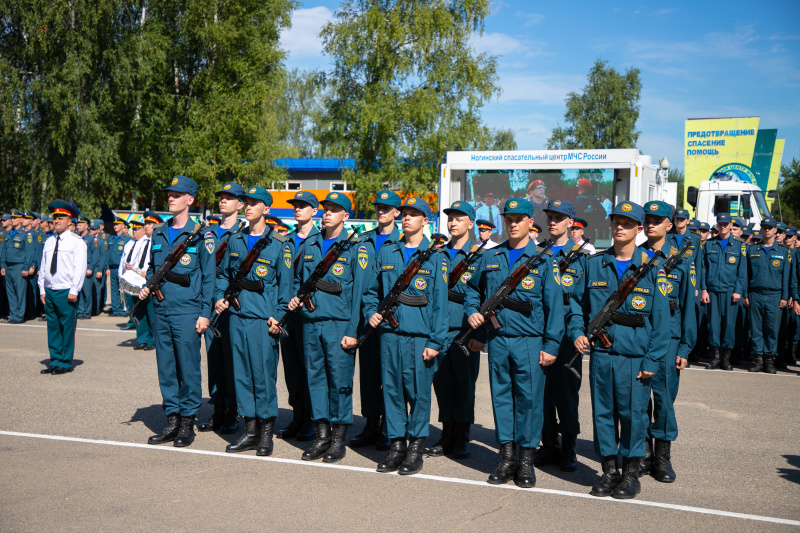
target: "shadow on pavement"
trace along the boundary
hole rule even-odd
[[[782,455],[787,461],[791,468],[779,468],[778,472],[781,477],[796,484],[800,484],[800,456],[796,455]]]
[[[71,368],[73,369],[83,364],[84,362],[83,360],[77,359],[73,359]],[[49,359],[44,359],[40,361],[40,365],[41,364],[46,367],[50,365],[50,359],[48,358]]]

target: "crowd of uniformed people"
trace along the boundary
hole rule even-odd
[[[445,210],[448,236],[424,234],[432,212],[425,199],[381,190],[374,200],[376,228],[356,236],[345,228],[352,206],[349,197],[333,191],[323,199],[299,190],[291,200],[297,225],[293,230],[269,213],[273,198],[267,189],[227,183],[217,192],[219,212],[202,231],[188,214],[199,187],[188,177],[176,176],[165,189],[171,217],[166,223],[154,212],[113,221],[113,235],[103,234],[101,221],[85,219],[72,204],[57,199],[49,205],[52,217],[18,209],[4,216],[0,242],[3,310],[12,324],[46,314],[51,362],[42,374],[63,374],[71,369],[76,321],[100,313],[105,305],[106,276],[110,281],[111,315],[135,317],[125,328],[136,328],[136,350],[155,350],[166,425],[149,443],[191,446],[202,397],[200,341],[204,335],[212,418],[197,422],[198,430],[241,434],[225,451],[271,455],[274,437],[311,441],[301,459],[335,462],[344,459],[347,447],[373,447],[388,452],[377,471],[409,475],[421,471],[424,457],[468,458],[481,353],[486,350],[499,459],[487,482],[535,487],[535,467],[554,465],[567,472],[576,470],[582,354],[591,354],[588,370],[595,451],[603,468],[592,495],[633,499],[641,490],[640,478],[647,473],[660,482],[675,481],[670,448],[679,433],[674,409],[681,369],[700,358],[710,359],[709,368],[731,370],[734,363],[749,361],[751,371],[771,372],[795,361],[800,303],[796,229],[766,217],[755,232],[741,219],[720,213],[714,228],[663,202],[620,202],[609,214],[612,247],[597,252],[582,236],[587,225],[567,200],[551,199],[538,214],[528,198],[508,198],[500,215],[507,241],[491,242],[496,220],[478,219],[471,204],[457,201]],[[606,324],[604,342],[597,341],[587,326],[629,277],[639,280]],[[282,357],[292,421],[276,431],[278,357]],[[363,431],[346,441],[353,420],[352,391],[357,357]],[[484,307],[522,265],[526,270],[492,314]],[[428,446],[432,393],[436,391],[441,437]],[[157,298],[145,284],[163,264],[173,261]],[[684,254],[669,271],[663,267],[676,252]],[[179,260],[170,252],[189,239]],[[323,272],[318,268],[325,257],[336,257]],[[296,296],[313,283],[310,298]],[[473,334],[464,344],[456,340],[470,330]],[[546,221],[546,228],[534,222],[534,215]],[[320,227],[313,219],[322,210]]]

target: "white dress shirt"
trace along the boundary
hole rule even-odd
[[[584,247],[583,249],[591,254],[593,254],[597,251],[595,247],[591,243],[587,243]],[[583,239],[576,243],[575,244],[579,245],[583,244],[584,240]]]
[[[68,289],[71,295],[78,295],[86,278],[87,262],[87,247],[85,242],[77,235],[69,231],[65,231],[60,235],[53,233],[46,241],[43,247],[38,283],[41,295],[45,293],[45,289],[58,290]],[[51,262],[57,239],[59,240],[57,255],[57,271],[55,275],[51,274]]]
[[[118,277],[124,277],[128,282],[140,287],[144,286],[146,281],[144,275],[139,273],[146,273],[149,265],[151,254],[150,238],[144,236],[136,241],[131,240],[124,245],[118,272]],[[126,264],[133,266],[132,270],[126,269]],[[127,259],[130,254],[130,261]],[[131,255],[131,249],[133,249],[133,253]]]

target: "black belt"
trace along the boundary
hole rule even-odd
[[[244,290],[251,292],[263,292],[264,284],[262,280],[248,280],[244,279],[240,281],[240,287]]]
[[[318,280],[315,284],[316,288],[325,293],[336,295],[341,294],[342,290],[341,283],[335,282],[336,283],[326,282],[322,280]]]
[[[426,295],[411,295],[402,291],[398,296],[398,300],[401,304],[413,307],[423,307],[427,305],[428,301]]]
[[[533,309],[532,302],[527,300],[519,300],[506,296],[503,301],[503,307],[512,311],[523,313],[530,313]]]
[[[168,271],[165,275],[165,280],[171,283],[177,284],[183,287],[187,287],[190,286],[190,278],[188,274],[182,274],[182,275],[171,272],[173,271]]]
[[[462,304],[465,302],[465,294],[463,293],[458,293],[452,290],[448,290],[448,300],[455,303]]]
[[[564,292],[563,295],[563,305],[568,306],[570,303],[570,294],[566,292]]]
[[[645,325],[644,316],[639,314],[630,315],[621,313],[614,311],[611,316],[611,323],[619,325],[629,327],[642,327]]]

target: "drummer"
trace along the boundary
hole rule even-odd
[[[120,286],[125,293],[126,303],[129,311],[138,300],[135,296],[144,285],[146,281],[145,277],[150,259],[150,239],[146,233],[144,223],[141,219],[135,218],[128,221],[133,233],[133,241],[127,242],[123,251],[118,273],[120,280]],[[137,336],[134,350],[155,350],[153,331],[153,308],[152,299],[148,298],[137,310],[133,317],[139,322],[136,328]]]

